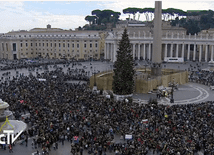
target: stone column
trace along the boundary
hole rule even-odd
[[[107,54],[107,43],[105,43],[104,54],[104,59],[107,59],[107,56],[106,58]]]
[[[167,55],[167,44],[165,44],[165,56],[164,56],[166,59]]]
[[[212,48],[211,55],[211,61],[213,61],[213,54],[214,50],[213,52],[214,48],[213,50],[213,45],[210,46],[212,46],[211,50]]]
[[[170,55],[170,57],[173,57],[173,44],[171,44]]]
[[[159,64],[163,63],[162,62],[161,51],[162,53],[162,2],[160,1],[155,1],[155,5],[154,18],[154,26],[153,33],[154,31],[153,38],[153,46],[152,59],[152,63]],[[149,58],[151,55],[151,51],[149,51],[150,55]],[[151,50],[151,47],[150,48]],[[161,73],[161,70],[160,71]]]
[[[199,45],[199,62],[201,62],[202,50],[203,45]]]
[[[135,43],[133,43],[133,58],[135,61]]]
[[[182,47],[182,57],[184,60],[184,50],[185,44],[183,42]]]
[[[112,51],[114,51],[113,47],[114,49],[113,44],[112,42],[111,45],[111,61],[114,62],[113,55],[114,52]]]
[[[208,45],[206,45],[205,58],[205,62],[207,62],[208,50]]]
[[[140,60],[140,42],[138,45],[138,60]]]
[[[195,61],[196,55],[196,43],[194,43],[194,50],[193,57],[193,61]]]
[[[178,54],[179,44],[177,44],[176,47],[176,56],[178,59]]]
[[[149,43],[149,52],[148,59],[151,60],[151,43]]]
[[[110,45],[111,44],[107,43],[107,59],[111,59],[110,54]]]
[[[143,46],[144,46],[143,53],[143,57],[145,61],[146,59],[146,44],[145,42]]]
[[[118,44],[114,43],[114,61],[112,62],[114,62],[118,59],[116,58],[117,52],[117,45]]]
[[[188,44],[188,48],[187,59],[189,62],[190,52],[190,44]]]

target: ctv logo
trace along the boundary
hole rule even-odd
[[[0,144],[6,144],[6,142],[1,140],[3,139],[2,138],[7,136],[7,143],[8,145],[13,143],[21,134],[23,131],[22,129],[14,138],[14,130],[3,130],[3,133],[5,134],[0,134]],[[9,122],[8,117],[6,117],[6,119],[5,123],[1,126],[0,131],[1,132],[4,126],[8,123],[8,125],[9,125],[13,128],[11,129],[15,129],[13,127]],[[10,138],[11,139],[11,143],[10,140]],[[11,135],[11,138],[10,137]],[[6,138],[5,139],[6,141]]]

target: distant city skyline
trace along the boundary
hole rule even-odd
[[[91,15],[91,11],[97,9],[103,10],[105,9],[109,9],[114,11],[121,12],[121,15],[119,19],[125,19],[129,16],[127,14],[123,14],[122,10],[128,7],[136,7],[141,8],[150,7],[154,8],[154,0],[150,1],[141,0],[143,1],[134,0],[130,1],[126,0],[125,1],[119,0],[111,1],[103,0],[101,1],[12,1],[0,1],[0,22],[1,24],[0,29],[0,33],[6,33],[13,30],[15,31],[20,30],[29,30],[33,28],[45,28],[47,24],[51,24],[53,28],[72,29],[73,30],[78,27],[81,26],[81,27],[88,23],[85,19],[86,15]],[[201,1],[197,0],[179,1],[162,0],[162,9],[170,8],[174,8],[181,9],[185,11],[190,10],[214,10],[214,1]],[[140,20],[145,20],[145,17],[142,13],[140,16]]]

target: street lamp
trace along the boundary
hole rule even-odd
[[[95,71],[95,66],[94,69],[94,73],[93,71],[94,77],[94,86],[96,86],[96,80],[95,76],[96,72]]]
[[[174,92],[174,88],[176,85],[174,81],[174,79],[173,77],[173,82],[171,82],[169,83],[169,87],[172,87],[171,94],[171,96],[170,103],[174,103],[173,92]]]

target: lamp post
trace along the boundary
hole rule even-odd
[[[174,80],[174,79],[173,77],[173,82],[171,82],[169,83],[169,87],[172,87],[171,94],[171,96],[170,103],[174,103],[174,101],[173,94],[175,85]]]
[[[94,73],[93,71],[94,77],[94,86],[96,86],[96,80],[95,76],[96,72],[95,71],[95,66],[94,69]]]

